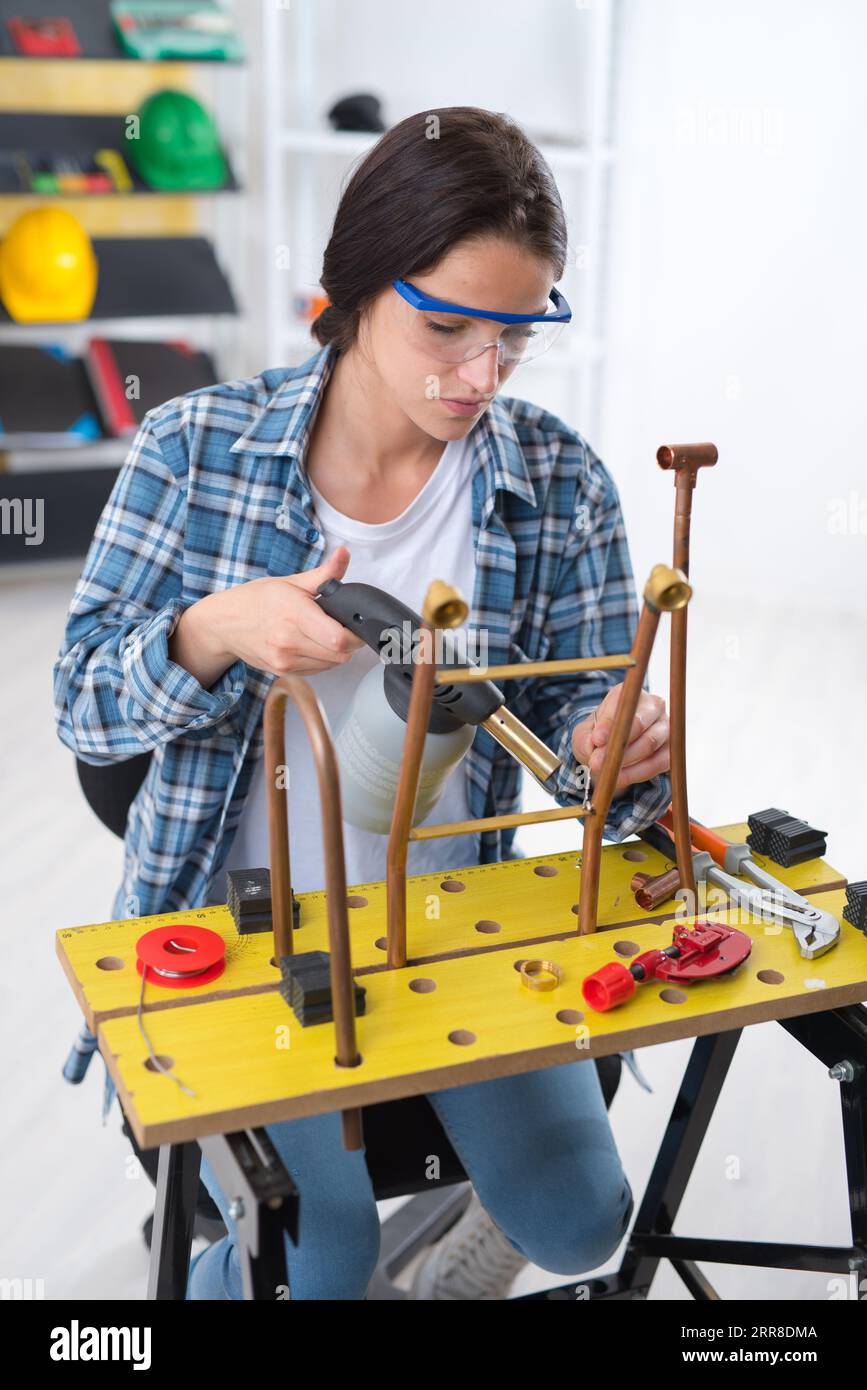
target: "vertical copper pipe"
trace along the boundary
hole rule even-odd
[[[688,890],[694,903],[696,891],[690,837],[686,763],[686,679],[688,614],[685,606],[672,613],[669,692],[672,804],[673,829],[681,887]],[[657,463],[664,471],[673,470],[676,493],[672,565],[689,577],[692,496],[700,467],[716,465],[718,457],[717,447],[710,443],[693,445],[663,445],[657,452]]]
[[[279,964],[280,958],[294,954],[291,880],[290,869],[287,798],[277,787],[278,769],[285,767],[285,742],[284,715],[288,691],[288,676],[274,682],[266,700],[263,719],[265,738],[264,756],[267,786],[272,914],[274,937],[274,960]]]
[[[390,968],[404,968],[407,958],[406,905],[406,873],[409,837],[417,794],[422,759],[431,711],[436,670],[433,631],[425,626],[420,634],[418,656],[412,682],[403,752],[387,850],[387,957]]]
[[[591,813],[584,818],[578,922],[578,935],[590,934],[596,931],[603,831],[641,691],[660,616],[659,611],[645,602],[631,651],[636,664],[628,670],[616,711],[613,726],[606,746],[603,767],[593,794]]]
[[[422,610],[422,625],[415,657],[403,750],[387,851],[387,959],[390,968],[404,968],[407,958],[406,906],[406,873],[409,837],[416,803],[421,766],[429,724],[436,678],[435,630],[456,627],[467,618],[470,609],[458,590],[442,580],[434,580],[428,586]]]
[[[672,815],[677,864],[681,887],[690,894],[691,911],[696,911],[696,891],[690,837],[686,760],[686,688],[688,608],[685,607],[671,614],[670,680],[669,693],[670,719],[670,770],[672,790]],[[679,470],[676,475],[676,500],[674,526],[673,564],[688,575],[689,561],[689,545],[692,497],[695,480],[688,470]]]
[[[266,763],[272,891],[276,960],[280,959],[280,944],[287,941],[292,954],[292,899],[289,864],[287,799],[277,786],[277,769],[285,764],[284,713],[287,697],[291,697],[299,709],[312,749],[320,796],[325,869],[330,962],[330,979],[336,1043],[336,1064],[352,1068],[360,1062],[356,1039],[354,997],[348,917],[341,800],[338,769],[333,742],[323,710],[310,685],[301,676],[289,675],[276,679],[265,704]],[[361,1110],[354,1109],[341,1112],[343,1145],[348,1151],[360,1148],[363,1143]]]

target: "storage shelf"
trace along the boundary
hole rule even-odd
[[[236,192],[240,187],[230,166],[227,180],[221,187],[210,190],[185,190],[169,191],[153,189],[138,176],[125,154],[124,115],[95,115],[18,112],[1,112],[0,117],[0,194],[39,198],[50,197],[119,197],[142,195],[153,197],[208,196],[223,192]],[[60,190],[55,193],[43,193],[29,188],[18,171],[13,157],[20,152],[26,156],[47,153],[77,157],[79,161],[90,158],[100,149],[111,149],[120,152],[134,185],[128,193],[109,191],[100,194]]]
[[[191,237],[94,238],[93,245],[99,264],[99,280],[96,298],[89,320],[129,318],[237,314],[237,306],[230,286],[216,259],[212,246],[206,238]],[[58,324],[15,324],[16,328],[31,331],[49,326],[54,330],[79,328],[83,320],[72,323]],[[0,306],[0,323],[10,325],[14,322]]]
[[[324,129],[294,129],[283,130],[279,137],[280,146],[290,153],[332,155],[337,157],[350,158],[365,154],[380,138],[380,133],[340,131]],[[543,141],[538,147],[551,167],[564,170],[589,168],[594,160],[610,164],[615,156],[611,146],[600,147],[595,153],[585,146],[552,143]]]
[[[123,52],[116,37],[109,11],[108,0],[64,0],[60,3],[54,3],[50,0],[0,0],[0,59],[9,58],[22,61],[43,62],[109,61],[144,62]],[[14,47],[6,25],[6,20],[11,17],[38,18],[66,17],[73,25],[81,52],[77,57],[39,57],[19,54]],[[200,62],[218,66],[238,68],[244,66],[243,62],[212,59],[166,58],[159,62]]]
[[[99,518],[116,479],[118,470],[110,467],[87,468],[18,472],[0,472],[0,498],[13,500],[25,497],[40,499],[43,508],[44,536],[40,545],[28,545],[25,535],[14,531],[4,535],[0,553],[0,566],[79,557],[86,553]]]

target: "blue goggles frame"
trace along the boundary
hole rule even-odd
[[[572,311],[562,293],[552,288],[549,296],[555,307],[555,312],[542,314],[518,314],[501,311],[482,310],[442,300],[429,295],[403,279],[394,279],[392,285],[401,297],[415,309],[441,313],[451,313],[509,324],[541,322],[546,323],[569,323],[572,319]]]

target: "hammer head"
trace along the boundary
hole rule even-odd
[[[715,465],[718,459],[717,447],[711,443],[700,444],[670,445],[661,445],[657,452],[657,464],[664,470],[674,470],[677,475],[687,475],[694,486],[698,468]],[[677,484],[678,477],[674,479]]]

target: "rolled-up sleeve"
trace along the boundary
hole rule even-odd
[[[70,607],[61,648],[53,672],[55,716],[59,738],[84,761],[96,764],[125,760],[177,737],[205,730],[219,722],[240,699],[247,669],[237,660],[208,690],[169,657],[168,642],[183,612],[196,600],[183,595],[183,564],[187,473],[176,435],[173,439],[169,464],[149,415],[143,422],[99,520]]]
[[[629,653],[639,616],[633,574],[617,488],[599,461],[592,455],[592,485],[576,504],[545,626],[550,643],[546,656],[548,660]],[[555,799],[562,806],[576,805],[584,796],[584,773],[572,750],[573,729],[592,713],[612,687],[623,681],[624,670],[611,669],[533,682],[529,721],[534,730],[559,755],[562,765],[557,777]],[[628,788],[612,800],[605,827],[606,837],[620,841],[653,821],[669,805],[671,780],[666,776],[658,776]]]

